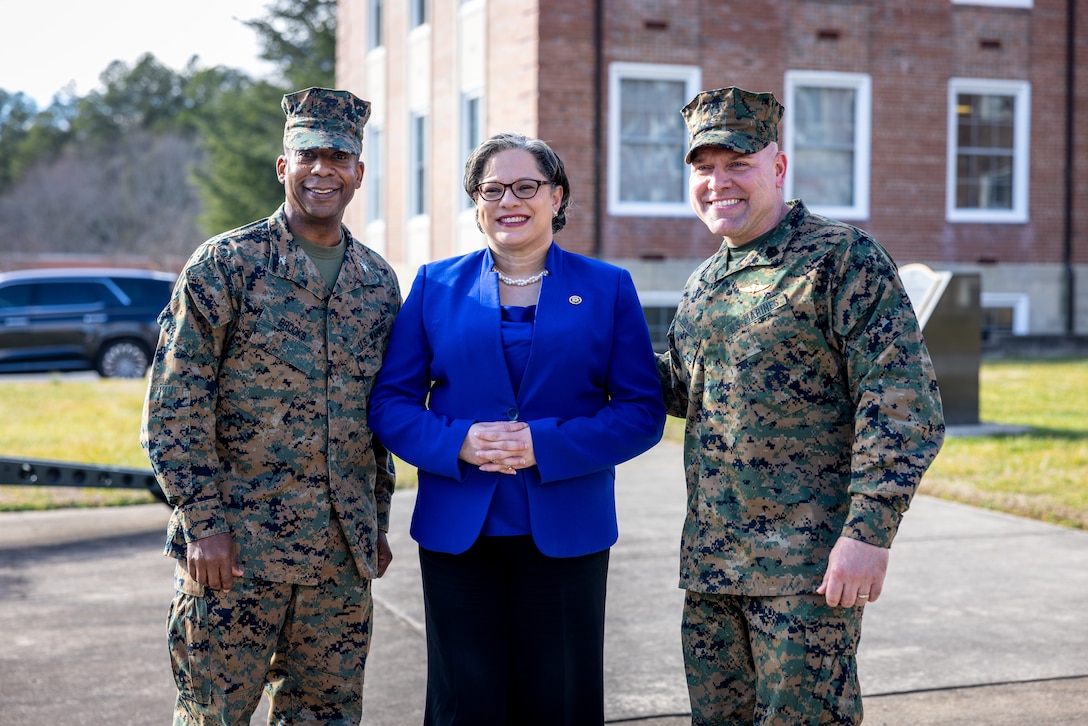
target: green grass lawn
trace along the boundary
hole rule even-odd
[[[922,493],[1088,530],[1088,360],[1057,361],[998,361],[984,363],[980,372],[980,417],[983,422],[1030,426],[1028,433],[982,438],[949,438],[921,484]]]
[[[106,464],[129,468],[150,468],[138,442],[143,397],[148,383],[142,379],[67,380],[59,378],[38,382],[7,382],[0,379],[0,456],[45,459],[85,464]],[[154,496],[143,490],[109,490],[80,487],[0,486],[0,511],[80,506],[112,505],[155,502]]]
[[[980,373],[980,417],[983,422],[1031,427],[1028,433],[976,438],[949,438],[921,485],[922,493],[1088,530],[1088,360],[984,362]],[[146,385],[144,380],[94,380],[72,381],[57,379],[30,383],[0,383],[0,455],[144,468],[149,466],[138,442],[141,408]],[[140,491],[39,487],[0,486],[0,510],[153,502],[153,497]],[[409,486],[415,481],[412,468],[398,461],[398,484]],[[665,436],[679,440],[682,435],[682,422],[671,418]]]

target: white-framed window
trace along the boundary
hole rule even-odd
[[[483,103],[482,92],[478,90],[461,93],[460,160],[464,163],[473,151],[483,140]],[[463,191],[463,173],[464,169],[463,165],[458,167],[461,172],[456,181],[456,187],[460,192],[460,196],[462,200],[462,210],[474,207],[472,199]]]
[[[788,159],[785,186],[786,198],[801,198],[809,208],[819,214],[843,220],[868,219],[870,211],[871,119],[871,77],[866,74],[800,71],[788,71],[785,76],[785,107],[787,111],[779,140]]]
[[[1030,311],[1030,297],[1027,293],[981,292],[980,297],[980,304],[983,320],[983,333],[985,337],[1004,334],[1025,335],[1029,334]]]
[[[688,170],[684,162],[688,141],[687,129],[680,111],[701,89],[701,69],[697,66],[632,63],[611,63],[609,70],[608,200],[609,213],[616,215],[651,216],[687,216],[692,213],[687,200]]]
[[[949,82],[946,217],[951,222],[1022,223],[1028,221],[1028,168],[1030,109],[1030,84],[1025,81],[1006,81],[987,79],[952,78]]]
[[[365,130],[364,149],[364,182],[366,186],[366,215],[368,224],[383,220],[385,212],[384,207],[385,203],[384,186],[385,182],[384,153],[383,145],[384,141],[383,129],[378,125]]]
[[[410,116],[409,141],[409,165],[408,169],[409,199],[409,217],[425,216],[428,212],[427,183],[428,133],[427,116],[413,112]]]
[[[368,0],[367,13],[368,45],[368,50],[374,50],[384,46],[384,39],[382,30],[383,12],[383,0]]]
[[[1000,7],[1023,8],[1029,8],[1033,7],[1033,0],[951,0],[952,4],[973,5],[979,5]]]

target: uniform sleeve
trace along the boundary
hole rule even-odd
[[[675,328],[676,324],[675,317],[668,334],[668,350],[656,355],[656,364],[667,414],[679,418],[686,418],[688,412],[689,404],[687,377],[688,372],[681,362],[675,340]]]
[[[862,240],[847,257],[838,273],[840,280],[834,302],[834,328],[844,352],[848,382],[855,410],[855,431],[851,458],[850,511],[841,535],[888,548],[923,475],[941,447],[945,431],[943,411],[935,373],[918,321],[892,260],[874,240]]]
[[[661,384],[665,408],[668,415],[687,419],[691,405],[692,383],[690,379],[692,370],[691,361],[685,361],[682,351],[687,350],[690,356],[701,355],[698,351],[698,341],[691,339],[685,326],[689,311],[697,304],[691,301],[692,291],[703,289],[700,278],[708,266],[717,258],[716,254],[703,262],[689,277],[684,287],[683,295],[672,321],[667,335],[668,349],[656,356],[657,369]]]
[[[396,475],[394,457],[387,447],[374,435],[373,444],[376,466],[375,493],[378,530],[389,532],[389,526],[392,497],[396,487]],[[395,307],[394,315],[398,314],[402,303],[399,286],[396,281],[395,275],[390,270],[389,275],[388,293],[389,299],[395,301]],[[383,343],[383,351],[388,351],[389,337]],[[390,336],[392,330],[390,325]]]
[[[396,484],[396,476],[394,460],[387,448],[375,437],[373,443],[376,465],[375,496],[376,500],[377,526],[380,531],[388,532],[392,497]]]
[[[218,464],[215,420],[217,364],[235,316],[226,276],[206,253],[198,253],[179,277],[170,303],[160,316],[161,333],[151,371],[141,430],[141,442],[147,453],[160,485],[175,511],[185,542],[229,531],[217,485]]]

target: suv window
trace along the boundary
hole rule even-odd
[[[134,306],[145,307],[157,307],[161,305],[163,300],[169,298],[171,285],[168,281],[134,278],[114,277],[113,280],[117,285],[130,299]]]
[[[40,306],[102,306],[113,302],[113,297],[102,283],[90,282],[66,281],[68,282],[51,282],[39,283],[34,300],[32,304]]]
[[[0,309],[7,308],[22,308],[30,305],[33,291],[35,286],[32,282],[25,284],[12,284],[0,288]]]

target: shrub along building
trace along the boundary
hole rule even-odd
[[[348,210],[346,222],[393,263],[406,287],[423,262],[477,249],[483,242],[461,182],[465,157],[478,142],[499,131],[519,132],[549,141],[567,164],[576,205],[559,239],[565,248],[623,265],[633,273],[656,341],[661,341],[687,275],[720,244],[693,214],[687,201],[686,130],[679,109],[700,90],[732,85],[775,93],[786,107],[781,143],[789,158],[786,197],[803,199],[811,209],[868,230],[887,247],[899,265],[920,262],[934,269],[979,275],[984,323],[989,334],[1088,335],[1088,141],[1088,4],[1067,0],[759,0],[745,3],[687,0],[339,0],[337,83],[374,103],[364,142],[365,188]]]

